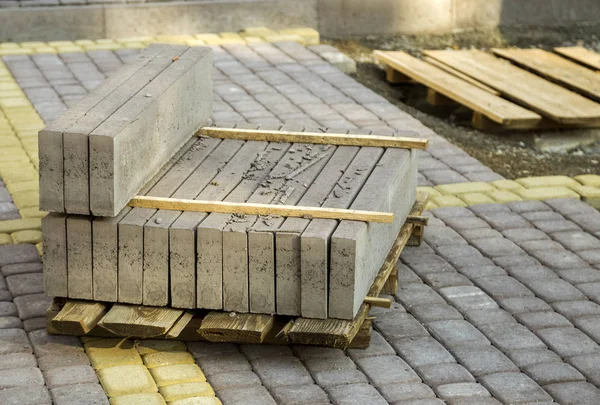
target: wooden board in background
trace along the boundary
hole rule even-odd
[[[424,61],[441,69],[467,82],[488,92],[497,96],[500,96],[500,92],[499,92],[461,72],[430,57],[425,56],[423,59]]]
[[[516,48],[500,49],[496,48],[491,51],[497,55],[513,62],[518,65],[528,69],[554,82],[564,86],[578,93],[595,100],[600,100],[600,75],[593,71],[576,63],[561,57],[553,53],[540,49],[520,49]]]
[[[517,67],[509,62],[482,51],[472,50],[423,51],[423,53],[464,73],[500,92],[505,97],[555,121],[565,124],[589,125],[600,121],[600,105],[580,95],[568,90],[523,69]]]
[[[374,55],[377,60],[395,69],[441,94],[475,111],[482,113],[491,120],[506,127],[515,128],[530,128],[534,126],[541,120],[541,116],[465,81],[445,71],[418,59],[404,52],[380,51],[375,51]]]
[[[554,51],[564,56],[597,70],[600,70],[600,54],[580,46],[574,47],[560,47],[554,48]]]

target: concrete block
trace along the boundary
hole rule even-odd
[[[66,222],[67,216],[60,214],[50,214],[42,219],[42,229],[44,252],[44,291],[48,296],[64,297],[68,297],[68,289],[67,282],[68,278],[67,263],[67,232]]]
[[[212,82],[211,78],[212,64],[212,54],[209,48],[194,47],[188,50],[170,65],[112,116],[90,134],[90,209],[95,215],[106,216],[115,216],[139,190],[208,119],[212,108]]]
[[[92,268],[92,217],[72,215],[67,217],[66,222],[67,248],[67,269],[68,296],[72,298],[89,299],[93,299],[92,277],[93,273]]]

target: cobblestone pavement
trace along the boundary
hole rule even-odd
[[[110,395],[113,404],[215,404],[212,389],[224,405],[317,404],[471,405],[506,404],[600,404],[600,212],[580,200],[573,198],[541,201],[524,201],[431,209],[423,246],[405,249],[398,264],[400,287],[392,309],[374,309],[375,325],[371,346],[366,350],[346,350],[312,347],[287,347],[198,343],[164,346],[151,342],[141,345],[111,340],[88,340],[46,334],[43,315],[50,300],[42,295],[41,266],[37,248],[31,243],[0,245],[0,404],[107,404]],[[283,43],[228,46],[215,49],[215,103],[213,119],[219,122],[249,122],[271,126],[299,124],[374,131],[382,134],[409,129],[432,141],[419,175],[421,186],[450,184],[504,180],[498,175],[380,97],[321,60],[316,54],[297,44]],[[135,54],[134,50],[7,56],[4,61],[44,121],[50,121]],[[5,188],[0,187],[0,196],[7,205],[0,213],[12,219],[20,214]]]

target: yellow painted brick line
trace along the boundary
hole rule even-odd
[[[168,340],[147,340],[134,342],[129,339],[103,338],[87,338],[83,337],[85,350],[105,392],[109,398],[111,405],[184,405],[189,404],[222,405],[199,367],[183,342]]]
[[[545,176],[529,177],[512,180],[500,180],[489,182],[474,182],[438,185],[434,187],[419,187],[419,189],[430,193],[431,199],[427,209],[454,206],[467,206],[492,203],[506,203],[514,201],[531,200],[543,200],[557,198],[578,198],[600,210],[600,175],[587,174],[573,177],[563,176]]]
[[[265,27],[249,27],[239,32],[204,33],[193,35],[166,35],[126,37],[110,39],[100,39],[94,40],[84,39],[73,41],[51,41],[47,42],[33,41],[18,43],[0,43],[0,56],[10,55],[68,52],[80,52],[94,50],[113,50],[125,48],[143,48],[154,42],[178,44],[186,44],[192,46],[207,45],[246,44],[261,42],[294,41],[306,45],[320,44],[320,35],[318,31],[309,27],[292,28],[280,30],[275,30]]]

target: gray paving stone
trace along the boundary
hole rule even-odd
[[[598,304],[600,304],[600,282],[595,282],[593,283],[586,283],[578,284],[577,287],[580,290],[591,300]]]
[[[2,273],[5,277],[18,274],[31,273],[42,273],[42,263],[38,262],[20,263],[3,266],[1,269]]]
[[[538,265],[541,263],[534,258],[528,255],[516,255],[514,256],[505,256],[494,258],[494,263],[504,269],[509,270],[515,267],[520,267],[528,265]]]
[[[405,383],[401,384],[393,384],[378,388],[380,392],[385,399],[391,403],[404,402],[410,400],[429,398],[435,398],[436,396],[432,389],[422,383]]]
[[[557,274],[553,271],[542,265],[531,264],[529,265],[511,267],[507,272],[522,283],[524,283],[528,280],[532,280],[541,279],[546,280],[556,278],[558,278]]]
[[[189,342],[186,345],[189,352],[196,358],[218,355],[227,354],[238,354],[240,353],[238,345],[231,343],[222,343],[200,342]]]
[[[600,398],[600,390],[589,383],[583,382],[568,382],[564,383],[560,383],[547,385],[545,388],[552,396],[556,401],[562,405],[593,405],[598,404],[598,398]]]
[[[588,317],[576,319],[574,321],[575,326],[580,329],[598,343],[600,342],[600,315],[595,317]]]
[[[14,316],[4,316],[0,317],[0,329],[7,329],[12,328],[23,329],[23,324],[19,317]]]
[[[428,365],[448,363],[455,363],[455,361],[451,354],[439,343],[434,339],[430,337],[426,337],[422,338],[410,338],[398,340],[392,344],[401,357],[413,368]]]
[[[241,371],[243,372],[220,373],[211,375],[208,380],[213,388],[217,391],[233,388],[246,388],[254,386],[260,386],[261,384],[260,380],[254,372],[250,371]]]
[[[457,272],[444,272],[440,273],[433,273],[425,274],[423,278],[425,282],[436,290],[442,288],[446,287],[459,286],[472,286],[473,284],[468,278],[461,274]]]
[[[507,275],[507,272],[501,268],[492,264],[494,263],[492,261],[491,264],[485,264],[469,266],[457,267],[457,269],[460,273],[464,275],[474,282],[477,279],[482,277],[497,276],[503,276]],[[486,261],[490,260],[486,258],[482,258]]]
[[[479,205],[470,206],[469,209],[477,215],[488,213],[501,212],[510,212],[510,208],[505,204],[477,204]]]
[[[7,290],[0,290],[0,302],[12,302],[12,298],[13,299],[11,292]]]
[[[47,327],[47,320],[44,318],[41,317],[37,318],[33,318],[23,321],[23,327],[27,333],[39,329],[43,329]]]
[[[354,369],[348,369],[344,370],[337,370],[325,371],[313,374],[313,378],[318,385],[324,388],[340,385],[354,384],[367,383],[368,381],[365,375],[360,370]]]
[[[289,347],[285,346],[256,345],[240,345],[240,351],[251,361],[260,358],[264,357],[281,356],[287,356],[292,355],[292,351]]]
[[[451,304],[460,311],[463,312],[468,310],[481,309],[493,309],[499,306],[486,294],[477,287],[473,286],[460,286],[456,287],[450,287],[439,289],[440,294]]]
[[[334,348],[327,347],[313,346],[304,346],[301,345],[293,347],[293,354],[297,356],[302,362],[309,359],[319,359],[326,358],[337,359],[346,357],[346,356],[343,350]]]
[[[447,347],[463,345],[467,345],[471,347],[491,344],[483,334],[467,321],[453,320],[449,321],[444,321],[432,322],[427,325],[428,328],[437,339],[441,341],[444,346]]]
[[[350,357],[355,360],[360,358],[377,356],[388,355],[395,355],[395,351],[392,347],[378,331],[373,330],[371,336],[370,346],[365,349],[348,349],[347,352]]]
[[[46,330],[38,330],[29,333],[29,338],[33,346],[36,357],[40,357],[51,354],[58,353],[62,353],[66,355],[73,353],[80,353],[84,350],[79,338],[74,336],[58,335],[49,335]]]
[[[578,231],[572,231],[570,232],[561,232],[555,233],[551,236],[568,249],[575,252],[600,248],[600,240],[593,236],[587,233]]]
[[[390,341],[410,337],[426,337],[430,335],[425,328],[411,315],[406,313],[391,312],[379,316],[376,318],[375,323],[376,327],[385,338]]]
[[[55,405],[76,405],[85,403],[91,405],[109,405],[108,399],[102,388],[99,384],[81,384],[79,385],[73,385],[60,387],[51,389],[51,394]]]
[[[533,331],[546,328],[559,327],[567,327],[574,326],[565,317],[555,312],[534,312],[530,313],[526,313],[518,314],[515,316],[518,321]]]
[[[356,368],[356,366],[352,360],[344,355],[340,356],[342,357],[336,358],[326,358],[328,357],[320,358],[313,358],[307,359],[303,362],[305,366],[308,370],[312,374],[324,371],[341,370],[351,370]]]
[[[519,229],[509,229],[502,232],[502,235],[508,239],[518,244],[521,242],[529,241],[542,240],[549,240],[550,238],[547,234],[537,229],[529,228],[523,228]]]
[[[259,359],[252,361],[252,366],[254,371],[259,377],[264,385],[268,387],[276,387],[290,385],[302,385],[311,384],[313,380],[298,358],[290,356],[284,356],[280,357],[268,357]]]
[[[0,302],[0,316],[4,317],[15,316],[18,314],[16,306],[11,302]]]
[[[41,273],[27,273],[25,274],[21,274],[9,276],[5,279],[14,298],[22,295],[43,293],[44,290],[43,285],[43,278]]]
[[[439,256],[435,254],[428,254],[424,255],[420,255],[419,257],[402,257],[402,260],[417,274],[422,276],[423,274],[447,271],[454,271],[454,269],[449,263]]]
[[[474,229],[464,229],[458,230],[458,233],[466,240],[470,243],[475,240],[486,238],[502,238],[503,235],[498,231],[491,228],[478,228]]]
[[[600,316],[600,306],[594,302],[587,300],[581,300],[577,301],[572,301],[556,302],[551,305],[555,310],[563,315],[569,319],[574,319],[579,317],[594,316]]]
[[[447,402],[450,405],[500,405],[501,403],[497,399],[490,397],[474,397],[472,398],[459,398],[451,400]],[[542,404],[536,403],[536,405],[548,405],[546,404]]]
[[[52,298],[48,297],[43,294],[32,294],[28,295],[24,295],[14,298],[14,302],[17,308],[19,316],[23,320],[45,316],[46,311],[52,302]]]
[[[208,356],[196,357],[197,362],[203,371],[205,375],[210,376],[214,374],[223,373],[250,371],[251,367],[245,356],[238,352],[238,353],[215,354],[215,356]]]
[[[595,250],[591,250],[579,251],[578,250],[577,255],[590,264],[596,266],[600,265],[600,249],[593,249]]]
[[[24,330],[20,329],[0,329],[0,354],[5,355],[5,354],[24,353],[32,353],[32,348],[27,335]]]
[[[533,402],[550,401],[553,399],[539,385],[525,374],[517,372],[501,373],[488,375],[480,378],[481,383],[497,398],[502,402],[514,404],[518,403]]]
[[[600,347],[590,338],[581,331],[575,328],[568,327],[566,328],[554,328],[544,329],[537,331],[537,334],[544,343],[551,349],[564,358],[567,357],[594,353],[600,351]]]
[[[529,297],[533,297],[534,295],[529,289],[517,280],[509,276],[496,276],[492,277],[484,277],[480,278],[475,281],[478,286],[488,294],[496,299],[507,298]]]
[[[498,348],[505,353],[513,350],[532,349],[538,349],[545,348],[544,343],[525,327],[521,325],[509,324],[494,324],[480,327],[481,332]]]
[[[91,366],[72,366],[70,367],[66,367],[54,368],[45,372],[44,377],[48,388],[52,389],[58,387],[75,384],[98,383],[98,379],[94,370]]]
[[[541,201],[514,201],[516,202],[511,202],[506,205],[513,211],[517,213],[533,212],[546,211],[550,211],[553,209]]]
[[[516,350],[507,352],[507,356],[521,369],[532,365],[553,362],[562,362],[562,360],[557,354],[550,350],[546,349],[526,349],[522,350]]]
[[[490,229],[488,223],[481,219],[476,217],[456,217],[454,218],[448,218],[444,220],[445,224],[453,229],[457,231],[469,229],[480,229],[478,228]]]
[[[457,347],[452,349],[453,355],[457,358],[458,362],[468,369],[475,377],[480,377],[488,374],[520,371],[514,363],[495,347],[488,346],[475,348],[467,347]]]
[[[509,229],[524,228],[533,228],[533,225],[529,222],[516,213],[502,212],[496,212],[490,213],[481,214],[480,217],[490,224],[493,228],[501,232]]]
[[[278,405],[264,386],[257,386],[256,387],[244,388],[231,388],[219,390],[218,393],[219,398],[223,403],[225,405]]]
[[[2,390],[0,390],[0,403],[4,405],[51,405],[52,401],[50,394],[45,386],[30,386],[26,387],[19,387]]]
[[[467,369],[461,365],[456,363],[446,363],[442,364],[436,364],[423,366],[417,368],[417,371],[425,383],[434,388],[440,385],[459,383],[475,382],[475,379]]]
[[[444,221],[448,219],[454,218],[475,217],[475,215],[468,208],[462,207],[444,207],[442,208],[437,208],[431,211],[436,217]]]
[[[544,220],[533,221],[534,226],[539,229],[549,234],[552,234],[560,232],[573,231],[580,231],[581,229],[579,226],[571,221],[563,219],[550,219]]]
[[[274,388],[272,392],[274,398],[277,402],[292,405],[329,404],[329,400],[327,395],[319,386],[312,384],[308,385],[303,385],[279,387]]]
[[[508,239],[502,238],[487,238],[472,241],[470,242],[486,256],[490,258],[501,256],[513,255],[517,255],[522,253],[522,249],[513,242]]]
[[[395,296],[406,308],[410,308],[414,306],[424,305],[445,304],[444,299],[429,286],[424,284],[411,283],[413,284],[400,285]]]
[[[441,385],[435,388],[435,391],[440,398],[448,402],[453,399],[461,398],[482,397],[490,397],[491,395],[487,389],[478,383],[455,383],[451,384],[447,384]]]
[[[397,277],[399,285],[402,285],[412,283],[421,283],[423,282],[420,277],[407,266],[398,262],[395,266],[397,270]]]
[[[33,367],[25,367],[0,370],[0,390],[16,387],[27,386],[44,386],[44,380],[41,371],[35,366]]]
[[[361,405],[365,404],[378,405],[387,405],[388,403],[374,387],[368,384],[351,384],[347,385],[340,385],[327,388],[327,392],[334,405]]]
[[[448,245],[435,247],[436,252],[450,263],[453,264],[455,259],[461,259],[466,258],[467,260],[471,260],[476,258],[483,257],[479,251],[473,247],[465,244],[456,244],[452,245]]]
[[[518,243],[520,247],[528,253],[531,254],[536,251],[543,250],[562,250],[565,248],[556,241],[543,239],[543,240],[522,241]]]
[[[414,400],[402,401],[395,402],[391,405],[442,405],[446,404],[441,400],[436,398],[428,398],[424,399],[416,399]]]
[[[475,309],[471,310],[468,310],[463,313],[468,321],[479,327],[484,325],[497,324],[508,324],[517,322],[509,313],[501,309]]]
[[[583,293],[565,281],[560,279],[551,279],[547,280],[527,280],[523,282],[539,297],[549,303],[557,301],[573,301],[585,299],[585,297]]]
[[[548,363],[541,363],[525,367],[523,371],[540,385],[543,386],[549,384],[565,382],[584,381],[586,378],[578,371],[575,368],[568,364],[560,362],[552,362]]]
[[[361,371],[365,374],[371,383],[376,387],[380,387],[387,384],[392,384],[414,382],[421,381],[417,374],[413,371],[411,367],[398,356],[378,356],[359,359],[356,362]]]
[[[540,299],[536,297],[517,297],[515,298],[507,298],[499,299],[498,302],[500,306],[513,315],[526,312],[547,311],[551,311],[552,309],[547,303]]]
[[[32,354],[24,353],[12,353],[8,354],[0,355],[0,370],[6,370],[20,368],[26,368],[37,367],[37,362],[35,358]]]
[[[0,267],[13,264],[35,262],[40,262],[39,254],[34,245],[28,244],[19,244],[17,245],[0,245]],[[4,272],[2,273],[7,276]]]
[[[89,359],[83,351],[76,351],[62,352],[58,351],[53,353],[42,356],[37,359],[39,368],[44,372],[56,368],[89,365],[90,363]]]
[[[574,356],[567,359],[567,362],[574,367],[583,374],[588,381],[596,385],[596,386],[600,385],[600,354],[586,354],[579,356]]]
[[[421,323],[425,323],[437,321],[448,320],[460,320],[464,318],[456,309],[451,306],[446,304],[432,305],[426,304],[424,305],[415,306],[411,308],[411,312]]]
[[[432,247],[437,247],[449,245],[462,244],[466,244],[466,242],[456,231],[449,227],[435,227],[435,231],[426,229],[424,233],[424,240]]]

